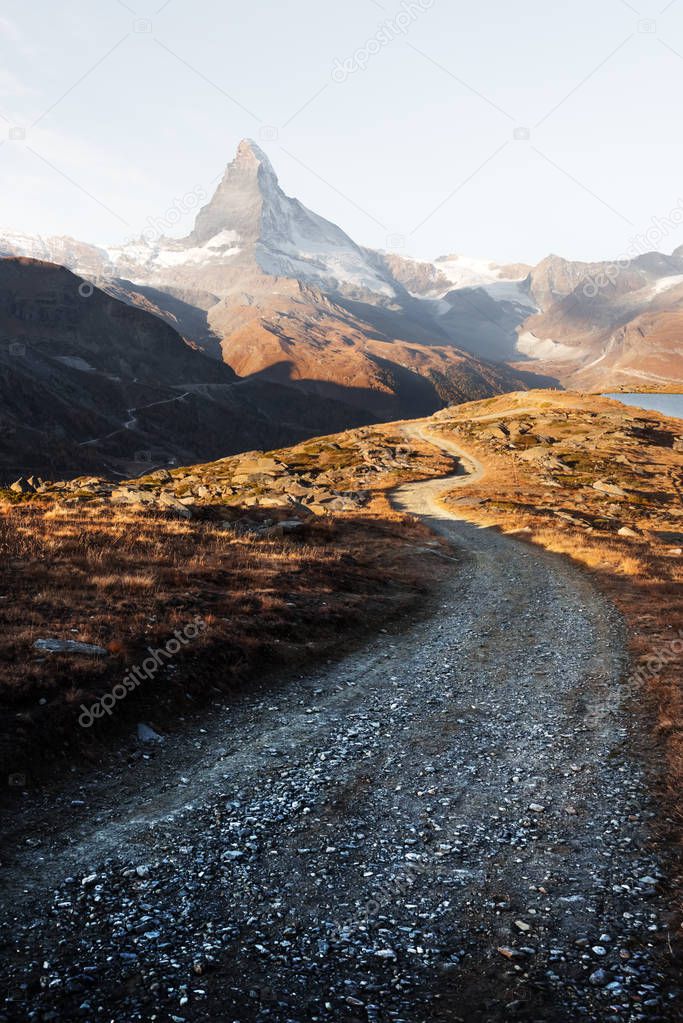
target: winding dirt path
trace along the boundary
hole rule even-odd
[[[248,694],[235,706],[214,713],[202,732],[162,747],[156,756],[71,791],[43,810],[56,825],[39,846],[18,843],[7,870],[5,967],[7,1019],[200,1021],[425,1021],[661,1021],[675,1018],[668,981],[659,971],[667,941],[658,894],[659,870],[648,829],[652,814],[643,777],[629,750],[619,685],[625,666],[623,626],[613,607],[570,564],[509,538],[452,518],[437,501],[443,492],[477,477],[483,468],[415,423],[405,429],[460,456],[469,475],[408,485],[395,491],[396,506],[421,517],[450,542],[459,563],[439,590],[428,615],[384,632],[358,652],[276,689]]]

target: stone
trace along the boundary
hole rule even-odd
[[[510,960],[517,959],[522,957],[522,953],[515,949],[508,946],[501,946],[497,948],[498,953],[505,958]]]
[[[157,733],[150,727],[144,723],[138,723],[136,731],[138,740],[144,743],[155,742],[164,742],[163,737]]]
[[[38,639],[33,643],[34,648],[44,653],[67,653],[90,656],[108,656],[108,652],[105,648],[95,645],[83,643],[72,640],[42,639]]]
[[[172,495],[166,493],[162,493],[159,498],[159,504],[162,509],[173,513],[188,520],[193,518],[193,514],[191,506],[179,500]]]
[[[627,496],[626,492],[620,487],[605,481],[596,481],[593,485],[593,489],[601,493],[604,493],[614,497],[623,498]]]
[[[631,528],[626,526],[622,526],[618,531],[618,535],[623,537],[639,539],[640,535],[637,531]]]
[[[34,493],[35,489],[28,480],[21,476],[18,480],[11,484],[9,489],[13,492],[19,494],[27,494]]]
[[[156,503],[156,495],[149,491],[123,486],[113,490],[111,494],[111,501],[115,504],[142,505],[150,505]]]

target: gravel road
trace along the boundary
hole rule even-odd
[[[15,845],[6,862],[3,966],[6,1020],[67,1021],[393,1021],[658,1021],[677,1019],[667,961],[662,868],[648,830],[654,814],[619,697],[625,665],[623,624],[612,606],[570,565],[523,543],[451,518],[438,504],[439,492],[467,482],[482,467],[464,461],[468,476],[401,487],[395,505],[426,519],[453,547],[425,549],[425,557],[455,559],[425,615],[382,632],[372,643],[313,674],[253,692],[209,715],[201,728],[99,778],[75,781],[26,812],[12,834]]]

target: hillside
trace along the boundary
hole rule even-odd
[[[0,260],[0,481],[10,482],[25,474],[50,478],[87,471],[127,477],[152,465],[179,464],[257,447],[270,447],[336,428],[367,422],[370,416],[328,397],[303,396],[258,377],[243,382],[228,366],[205,356],[155,315],[101,291],[61,266],[22,258]]]

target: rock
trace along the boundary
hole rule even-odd
[[[548,452],[547,448],[543,446],[535,446],[518,453],[520,459],[534,463],[540,467],[550,471],[563,472],[567,472],[567,466],[561,459]]]
[[[605,481],[596,481],[593,485],[593,489],[601,493],[604,493],[614,497],[623,498],[627,496],[626,492],[620,487],[609,483]]]
[[[631,528],[626,526],[622,526],[618,531],[618,535],[623,537],[639,539],[640,535],[637,531]]]
[[[497,948],[498,953],[505,958],[510,960],[517,959],[522,957],[522,953],[515,949],[508,946],[501,946]]]
[[[179,500],[172,495],[166,493],[162,493],[159,498],[159,505],[163,510],[174,513],[180,517],[188,520],[193,518],[193,513],[189,505]]]
[[[517,929],[524,933],[531,931],[530,925],[520,920],[516,920],[515,925]]]
[[[19,494],[27,494],[34,493],[35,489],[28,480],[21,476],[18,480],[11,484],[9,489],[13,492]]]
[[[544,805],[537,803],[531,803],[528,808],[531,812],[536,813],[543,813],[546,809]]]
[[[570,513],[561,511],[555,511],[555,516],[574,525],[584,528],[588,528],[592,525],[591,522],[586,519]]]
[[[68,653],[91,656],[108,656],[108,652],[105,648],[95,645],[83,643],[72,640],[42,639],[38,639],[33,643],[34,648],[45,653]]]
[[[156,498],[155,494],[149,491],[145,491],[141,489],[123,486],[113,489],[111,495],[111,500],[113,504],[142,505],[150,505],[156,503]]]
[[[155,742],[164,742],[163,737],[157,733],[150,727],[144,723],[138,723],[136,731],[138,740],[144,743]]]
[[[262,535],[268,538],[275,538],[293,534],[301,530],[306,524],[298,519],[289,519],[280,522],[263,530]]]
[[[594,986],[599,987],[604,987],[609,983],[610,979],[609,974],[603,969],[598,969],[591,974],[589,978],[589,983]]]

